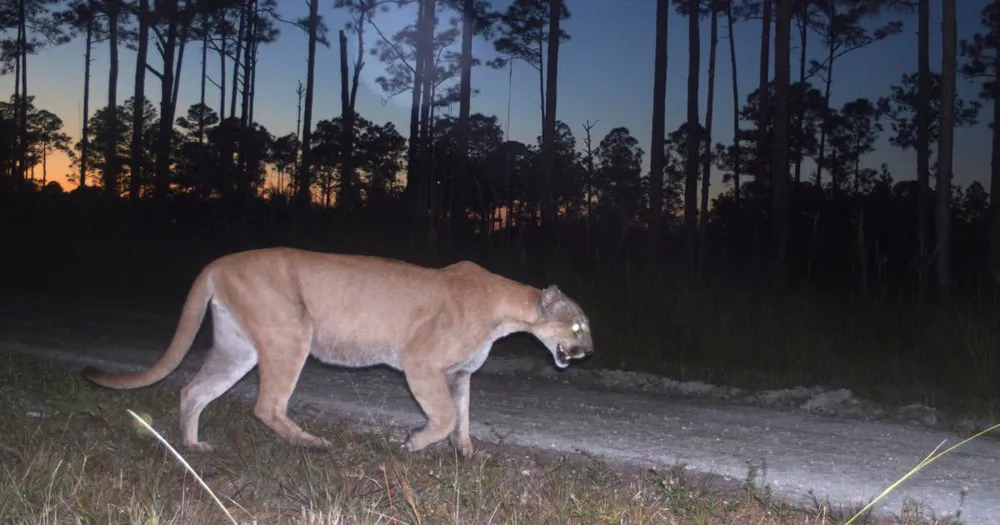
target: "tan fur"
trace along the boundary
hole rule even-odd
[[[91,381],[109,388],[140,388],[160,381],[178,366],[190,348],[210,303],[213,316],[213,343],[197,376],[180,393],[182,443],[190,449],[208,451],[212,446],[198,439],[198,422],[203,409],[257,365],[261,382],[254,415],[291,443],[323,449],[330,443],[305,431],[286,416],[287,405],[308,355],[330,364],[353,367],[384,364],[403,372],[411,392],[428,418],[426,426],[411,433],[404,446],[414,452],[449,437],[464,457],[474,453],[469,434],[469,376],[482,366],[494,341],[513,332],[531,332],[548,348],[560,368],[593,352],[589,321],[579,306],[553,285],[542,291],[487,271],[467,260],[436,270],[393,260],[368,256],[325,254],[286,248],[275,248],[234,253],[211,262],[198,274],[186,299],[174,337],[162,358],[152,368],[138,373],[116,375],[89,368],[82,373]]]

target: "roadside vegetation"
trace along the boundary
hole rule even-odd
[[[13,524],[60,523],[232,523],[227,513],[238,523],[277,524],[569,523],[760,524],[843,524],[856,509],[832,509],[818,500],[803,507],[776,500],[765,483],[766,472],[751,469],[743,482],[723,482],[686,473],[680,465],[670,469],[632,469],[606,464],[598,458],[560,456],[478,442],[479,453],[472,461],[461,461],[447,444],[413,455],[406,454],[391,436],[399,429],[360,429],[311,421],[308,426],[336,444],[332,452],[314,452],[286,445],[253,418],[250,408],[224,397],[207,409],[203,419],[205,437],[219,445],[214,455],[181,454],[225,507],[224,513],[203,486],[160,441],[126,412],[133,409],[169,442],[176,443],[176,391],[167,385],[117,393],[93,387],[71,370],[21,357],[0,355],[0,522]],[[853,523],[958,523],[927,516],[916,506],[901,510],[897,518],[861,519]]]

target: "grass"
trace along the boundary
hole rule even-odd
[[[713,524],[733,523],[782,524],[843,524],[856,509],[833,509],[819,501],[803,509],[775,499],[767,486],[758,484],[759,470],[751,468],[743,485],[720,485],[706,478],[695,478],[681,468],[639,471],[576,456],[548,457],[526,450],[481,443],[478,458],[461,461],[447,443],[413,455],[405,453],[387,433],[312,424],[308,427],[337,445],[329,452],[308,451],[280,441],[250,414],[249,406],[234,405],[225,397],[209,406],[203,418],[203,433],[219,450],[213,455],[184,454],[187,461],[238,523],[365,524],[507,523],[511,524],[618,523]],[[133,409],[174,444],[177,438],[177,392],[165,387],[119,392],[94,388],[72,371],[16,356],[0,356],[0,523],[232,523],[201,484],[176,457],[126,412]],[[901,510],[900,519],[861,519],[853,523],[957,523],[923,516],[918,506]]]

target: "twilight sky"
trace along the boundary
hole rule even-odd
[[[625,125],[639,141],[647,168],[650,145],[655,14],[655,0],[567,0],[571,17],[562,24],[572,38],[560,47],[557,118],[569,124],[582,150],[584,121],[597,122],[593,130],[595,145],[612,128]],[[902,33],[839,58],[834,66],[831,105],[835,107],[858,97],[878,98],[900,81],[903,73],[916,72],[916,13],[892,13],[868,22],[869,28],[895,18],[904,22]],[[279,23],[279,41],[260,49],[255,118],[277,137],[295,130],[298,80],[305,82],[307,35],[296,27]],[[472,70],[472,83],[481,93],[472,99],[472,111],[498,116],[503,126],[507,125],[508,95],[510,99],[509,138],[530,143],[541,133],[537,71],[519,61],[513,68],[496,71],[484,65]],[[79,139],[82,113],[83,37],[66,45],[49,48],[29,58],[29,93],[36,96],[35,105],[60,115],[72,139]],[[318,46],[313,121],[339,116],[339,60],[336,31],[349,19],[343,11],[333,9],[333,1],[322,1],[319,10],[330,30],[331,47]],[[976,179],[988,188],[991,142],[987,125],[993,106],[985,104],[977,126],[956,130],[955,183],[965,186]],[[668,43],[667,132],[678,128],[685,116],[688,44],[686,19],[671,11]],[[382,66],[375,57],[367,57],[358,98],[358,112],[376,122],[393,121],[404,137],[408,128],[408,93],[386,101],[374,79],[382,73]],[[727,31],[724,19],[720,19],[713,142],[732,141],[732,100]],[[741,105],[758,83],[760,23],[752,21],[735,25],[736,52]],[[876,168],[886,161],[896,180],[914,178],[915,154],[888,145],[888,124],[876,152],[866,158],[863,165]],[[177,114],[182,116],[199,95],[200,46],[191,43],[186,51]],[[108,49],[105,43],[94,49],[91,89],[91,112],[107,104]],[[980,31],[980,12],[989,0],[960,0],[958,17],[959,39]],[[119,104],[133,92],[135,53],[121,48],[118,90]],[[375,22],[387,36],[412,21],[416,9],[394,9],[377,15]],[[706,101],[709,20],[701,23],[700,115],[703,122]],[[931,69],[940,71],[940,2],[931,2]],[[308,16],[308,1],[279,0],[283,19]],[[49,178],[64,183],[69,168],[63,155],[49,158]],[[491,43],[476,38],[473,53],[484,62],[495,56]],[[146,96],[157,106],[159,101],[158,79],[148,74]],[[973,98],[980,88],[959,77],[959,95]],[[0,79],[0,94],[6,101],[13,92],[13,74]],[[810,58],[822,59],[819,37],[812,32],[808,45]],[[793,25],[792,80],[798,79],[798,46]],[[210,85],[206,103],[217,110],[219,92]],[[214,80],[218,59],[209,54],[208,71]],[[378,35],[369,28],[365,35],[367,45],[374,42]],[[511,0],[493,0],[495,9],[504,9]],[[153,65],[160,59],[151,45],[150,60]],[[351,49],[356,45],[352,33],[347,32]],[[803,177],[812,172],[812,164],[805,165]],[[721,188],[714,183],[713,194]]]

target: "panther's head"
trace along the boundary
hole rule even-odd
[[[533,325],[531,331],[552,353],[555,363],[560,368],[566,368],[572,360],[587,357],[594,351],[589,320],[579,305],[565,294],[555,285],[551,285],[542,291],[538,305],[540,315],[538,322]]]

